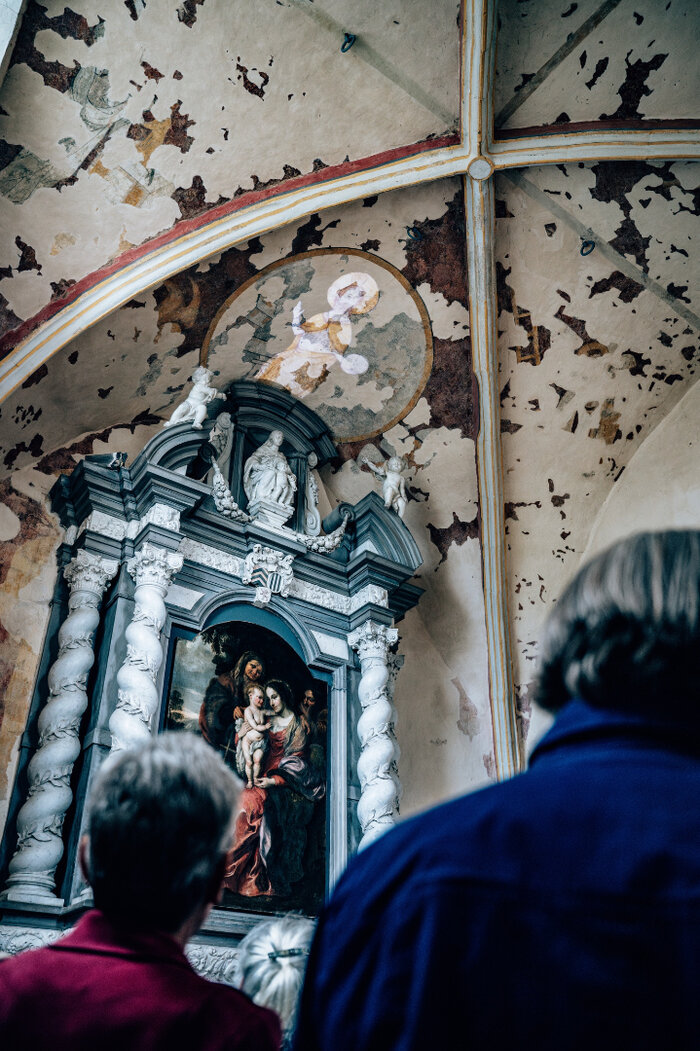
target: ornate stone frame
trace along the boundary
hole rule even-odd
[[[160,432],[127,469],[121,457],[90,456],[54,486],[51,499],[65,529],[50,621],[0,856],[0,943],[16,947],[67,927],[92,899],[76,864],[85,798],[104,757],[157,731],[163,706],[168,649],[175,627],[197,632],[220,618],[243,619],[266,625],[290,642],[310,669],[329,681],[331,707],[327,890],[333,886],[350,855],[395,823],[400,797],[392,686],[401,661],[391,651],[399,636],[393,623],[418,601],[421,591],[410,580],[422,559],[408,528],[374,491],[354,505],[340,505],[322,523],[323,532],[305,535],[309,469],[337,455],[324,423],[282,389],[242,382],[231,385],[222,409],[234,422],[227,439],[213,417],[200,432],[183,422]],[[272,529],[244,514],[231,518],[218,508],[211,467],[226,447],[226,484],[235,487],[247,450],[273,429],[282,429],[299,479],[296,528]],[[220,973],[228,969],[234,942],[256,922],[256,914],[214,909],[193,953],[205,961],[217,946]],[[256,569],[273,570],[262,587]]]

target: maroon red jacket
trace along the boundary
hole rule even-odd
[[[178,944],[166,934],[129,932],[115,926],[98,910],[86,914],[69,934],[48,947],[25,952],[0,962],[0,1047],[9,1051],[23,1048],[80,1051],[169,1051],[186,1048],[196,1051],[279,1051],[280,1025],[275,1013],[255,1005],[245,994],[231,987],[210,982],[195,973]]]

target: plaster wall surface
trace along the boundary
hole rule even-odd
[[[697,118],[697,101],[700,90],[700,71],[695,57],[700,30],[700,10],[694,0],[586,0],[543,3],[533,0],[501,0],[498,10],[499,25],[494,107],[497,130],[585,122]]]
[[[319,4],[208,0],[204,4],[138,3],[99,5],[93,0],[29,2],[0,98],[0,208],[3,310],[0,315],[0,335],[66,292],[77,281],[129,249],[216,205],[289,179],[454,131],[458,122],[459,80],[458,1],[443,0],[430,4],[358,0],[349,11],[338,1]],[[358,38],[350,50],[341,52],[346,29]],[[412,61],[419,49],[425,60]]]
[[[527,686],[533,678],[539,629],[553,601],[578,567],[601,509],[626,478],[627,468],[666,417],[697,382],[700,328],[696,314],[697,278],[697,165],[629,163],[543,167],[499,177],[498,260],[499,348],[507,542],[516,678],[525,726],[528,718]],[[674,525],[675,507],[658,499],[655,525]],[[690,473],[698,469],[690,447],[680,455]],[[640,494],[640,488],[626,489],[630,514]]]
[[[700,524],[700,384],[695,384],[643,444],[630,462],[625,474],[603,505],[593,525],[584,559],[592,556],[617,540],[639,530],[667,528],[670,524],[678,528],[697,528]]]

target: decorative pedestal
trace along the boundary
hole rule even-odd
[[[266,525],[274,528],[278,528],[284,525],[290,519],[294,512],[293,506],[285,505],[279,503],[266,500],[259,500],[250,504],[248,508],[248,512],[253,520],[260,524]]]

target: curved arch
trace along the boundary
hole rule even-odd
[[[323,171],[324,181],[319,181],[318,173],[260,193],[243,196],[165,234],[121,256],[118,261],[82,279],[72,290],[72,299],[63,305],[51,303],[13,335],[22,341],[0,363],[0,403],[27,378],[72,339],[117,308],[175,274],[241,242],[321,210],[380,193],[460,173],[465,165],[465,151],[450,138],[412,146],[408,157],[406,149]]]
[[[250,599],[235,592],[223,592],[214,596],[199,610],[203,617],[199,631],[221,623],[240,621],[255,624],[268,630],[281,637],[308,666],[314,664],[322,653],[314,636],[282,606],[277,597],[273,596],[268,606],[258,607],[251,603]],[[240,614],[245,610],[245,617]]]

